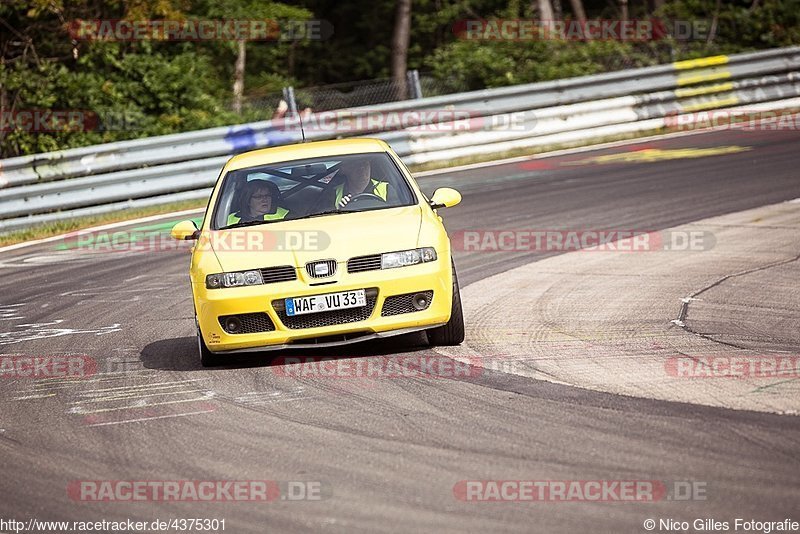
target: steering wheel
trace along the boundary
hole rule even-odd
[[[385,203],[384,199],[375,194],[371,193],[365,193],[361,193],[352,197],[348,203],[348,205],[358,201],[370,200],[374,200],[383,203]]]

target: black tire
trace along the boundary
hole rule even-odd
[[[427,334],[428,340],[431,345],[444,346],[460,345],[465,340],[465,330],[460,293],[455,266],[453,262],[452,266],[453,280],[453,294],[451,314],[450,320],[444,325],[439,327],[427,330]]]
[[[220,357],[209,350],[206,345],[199,327],[197,329],[197,334],[198,348],[202,367],[214,367],[222,364]]]

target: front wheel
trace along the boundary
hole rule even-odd
[[[453,280],[453,294],[450,320],[444,325],[439,327],[427,330],[427,337],[431,345],[449,346],[461,344],[465,338],[465,330],[460,293],[455,266],[453,262],[452,266]]]

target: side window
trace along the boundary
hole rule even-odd
[[[224,185],[217,201],[214,214],[213,228],[219,228],[225,226],[229,214],[237,211],[235,195],[237,188],[237,183],[241,181],[239,176],[229,173],[225,180]]]
[[[387,201],[392,205],[396,206],[409,204],[413,202],[413,197],[402,173],[388,154],[382,153],[371,157],[371,164],[374,168],[373,179],[380,181],[385,181],[388,183],[387,194],[388,196]]]

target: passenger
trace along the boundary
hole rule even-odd
[[[279,189],[274,183],[264,180],[255,180],[245,183],[239,202],[239,211],[229,214],[226,225],[230,225],[242,222],[284,220],[290,211],[280,206],[281,195]]]

